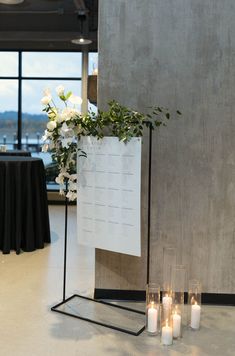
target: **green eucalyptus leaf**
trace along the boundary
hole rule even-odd
[[[65,100],[69,100],[68,99],[72,94],[72,92],[70,90],[66,95],[65,97],[64,95]]]

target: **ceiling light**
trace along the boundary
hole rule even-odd
[[[76,39],[72,39],[71,41],[73,44],[86,45],[90,44],[93,42],[89,39],[86,39],[82,37]]]
[[[21,3],[25,0],[0,0],[0,3],[8,5],[16,5]]]
[[[79,12],[77,17],[79,21],[80,29],[80,35],[76,38],[71,40],[72,43],[78,45],[87,45],[92,43],[92,40],[89,39],[87,34],[89,30],[88,19],[87,14],[82,11],[80,12]]]

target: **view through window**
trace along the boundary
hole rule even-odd
[[[1,104],[0,111],[0,144],[6,144],[8,149],[15,149],[19,148],[30,151],[32,156],[39,157],[43,159],[46,170],[48,188],[53,189],[58,189],[54,181],[57,172],[55,162],[53,162],[50,153],[41,153],[41,147],[42,143],[41,138],[46,127],[47,117],[42,111],[42,107],[40,102],[45,88],[50,88],[52,93],[54,93],[53,97],[56,97],[55,89],[58,85],[62,84],[68,92],[70,90],[76,95],[81,96],[82,64],[82,54],[78,52],[15,52],[0,52],[0,100]],[[97,53],[89,53],[89,61],[88,66],[90,75],[97,67],[97,63],[98,57]],[[89,109],[96,112],[96,106],[89,104]]]

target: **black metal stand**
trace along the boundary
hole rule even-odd
[[[149,284],[150,278],[150,244],[151,224],[151,186],[152,166],[152,126],[150,126],[149,133],[149,151],[148,170],[148,211],[147,230],[147,284]]]
[[[63,302],[65,301],[66,295],[66,277],[67,259],[67,233],[68,215],[68,199],[66,195],[67,195],[68,189],[68,181],[66,178],[65,189],[65,223],[64,240],[64,265],[63,282]]]
[[[58,309],[60,307],[70,301],[74,298],[79,298],[108,306],[114,308],[116,308],[143,315],[146,313],[139,310],[137,310],[110,303],[82,296],[78,294],[75,294],[70,297],[66,299],[66,281],[67,259],[67,245],[68,223],[68,200],[66,196],[68,189],[68,183],[66,180],[65,187],[65,219],[64,242],[64,265],[63,288],[63,301],[55,305],[51,309],[52,311],[79,319],[91,322],[91,323],[103,326],[112,329],[116,330],[132,335],[137,336],[141,334],[145,329],[145,325],[138,330],[137,332],[122,328],[106,323],[101,322],[97,320],[95,320],[81,316]],[[148,257],[149,255],[150,225],[148,228]],[[150,204],[148,210],[148,226],[150,222]],[[148,277],[149,275],[149,256],[148,258]],[[150,134],[152,137],[152,131],[150,128]],[[153,145],[151,144],[150,148]]]

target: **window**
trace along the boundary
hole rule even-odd
[[[55,78],[60,77],[81,78],[82,74],[82,67],[81,60],[82,62],[82,57],[81,53],[75,52],[26,52],[22,52],[22,77],[51,77]]]
[[[18,75],[18,52],[0,52],[0,77],[17,77]]]
[[[90,52],[89,54],[88,61],[88,75],[96,74],[97,76],[98,70],[98,53],[94,52]],[[93,112],[97,113],[97,107],[91,103],[89,101],[88,103],[88,110],[89,110]]]
[[[17,139],[18,117],[18,81],[14,79],[10,80],[6,79],[2,79],[0,82],[0,100],[1,104],[0,115],[0,142],[8,145],[8,148],[12,148],[15,145],[17,145]],[[1,68],[1,62],[0,65]]]
[[[98,70],[98,53],[94,52],[90,52],[89,54],[88,67],[88,74],[90,75],[94,73],[94,71]]]
[[[53,92],[58,85],[62,84],[66,90],[71,90],[75,94],[81,96],[82,54],[78,52],[32,52],[11,51],[7,52],[0,52],[0,143],[7,144],[8,149],[19,148],[30,150],[33,156],[41,157],[44,161],[46,169],[52,165],[51,154],[41,152],[41,138],[46,128],[47,116],[42,111],[42,107],[40,101],[43,95],[43,90],[48,87]],[[97,53],[90,53],[88,66],[90,74],[97,66]],[[48,177],[48,183],[55,185],[53,174]],[[89,105],[92,110],[96,110],[95,106]]]

